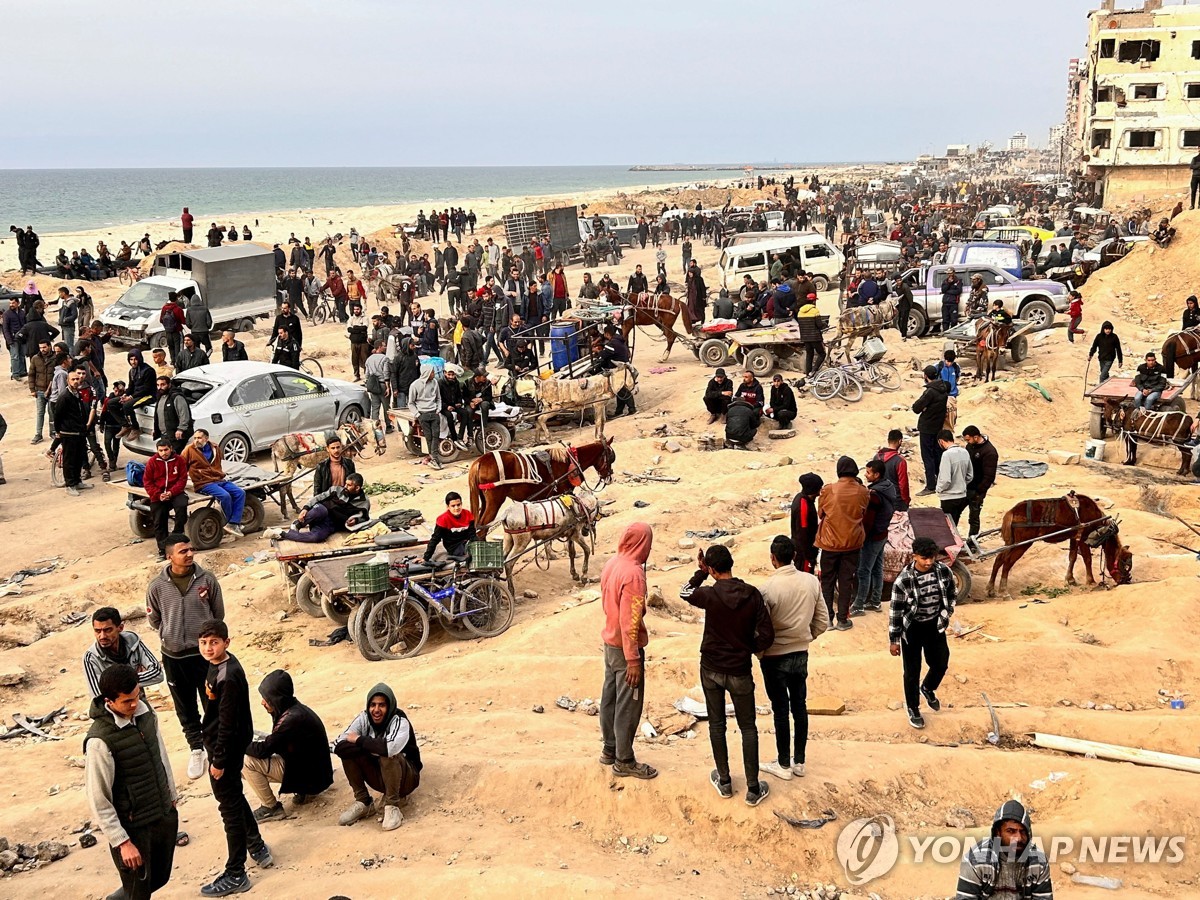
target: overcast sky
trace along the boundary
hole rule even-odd
[[[1088,12],[1099,0],[1015,0],[965,3],[960,0],[577,0],[520,4],[501,0],[208,0],[183,4],[119,0],[88,8],[73,0],[39,0],[5,6],[4,29],[12,36],[0,106],[7,133],[0,143],[0,168],[198,166],[534,165],[889,160],[942,151],[948,143],[1004,142],[1017,129],[1044,146],[1047,128],[1063,116],[1068,58],[1082,54]]]

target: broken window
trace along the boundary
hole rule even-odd
[[[1108,149],[1111,145],[1111,129],[1093,129],[1092,134],[1092,140],[1091,144],[1094,149]]]
[[[1159,57],[1160,42],[1156,40],[1131,40],[1121,42],[1118,53],[1118,61],[1123,62],[1156,61]]]
[[[1115,39],[1110,38],[1100,40],[1100,49],[1099,54],[1100,58],[1113,58],[1115,55]],[[1200,42],[1194,42],[1194,46],[1200,43]]]
[[[1200,59],[1200,40],[1193,40],[1192,45],[1192,50],[1191,54],[1192,58],[1196,59]]]
[[[1185,87],[1187,99],[1200,99],[1200,83],[1188,83]]]
[[[1112,102],[1114,97],[1112,86],[1105,86],[1103,87],[1098,87],[1096,93],[1096,102]]]
[[[1154,148],[1158,146],[1158,131],[1154,130],[1138,130],[1134,131],[1130,131],[1128,145],[1131,148],[1141,148],[1143,149]]]
[[[1181,144],[1182,148],[1191,148],[1193,149],[1200,148],[1200,130],[1189,130],[1182,131]]]
[[[1133,100],[1155,100],[1159,98],[1160,84],[1142,84],[1133,86]]]

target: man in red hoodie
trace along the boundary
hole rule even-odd
[[[160,562],[166,559],[165,549],[170,513],[175,512],[175,527],[169,533],[183,533],[188,518],[186,486],[188,475],[188,467],[186,461],[176,453],[170,441],[164,436],[156,442],[156,454],[147,461],[143,477],[143,485],[149,498]]]
[[[602,637],[605,647],[605,674],[600,704],[600,715],[603,745],[599,760],[602,765],[611,766],[614,775],[650,779],[657,776],[657,770],[647,764],[637,762],[633,751],[633,740],[642,714],[644,699],[644,648],[649,639],[644,622],[647,593],[647,584],[644,568],[652,549],[653,531],[647,523],[635,522],[626,528],[620,540],[617,554],[605,566],[601,575],[601,591],[605,622]]]

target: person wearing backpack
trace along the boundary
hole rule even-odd
[[[170,291],[166,302],[160,312],[159,321],[163,328],[169,353],[172,361],[172,365],[176,365],[176,358],[181,348],[183,327],[186,319],[184,311],[178,302],[178,293]]]
[[[391,363],[385,353],[386,344],[378,341],[374,346],[373,351],[364,364],[365,382],[364,386],[370,400],[370,417],[377,425],[386,426],[387,430],[391,430],[391,425],[384,412],[388,407],[388,398],[390,393],[391,373]]]

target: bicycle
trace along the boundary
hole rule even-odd
[[[502,582],[489,576],[471,578],[460,563],[455,563],[447,583],[434,581],[428,589],[408,575],[408,564],[399,567],[398,592],[384,596],[372,605],[366,619],[364,634],[371,651],[383,659],[394,660],[415,657],[423,648],[430,633],[430,611],[434,613],[445,629],[455,638],[493,637],[505,632],[512,622],[515,606],[512,596]]]
[[[313,357],[307,357],[300,360],[299,365],[299,370],[304,373],[316,378],[323,378],[323,367],[319,361]]]
[[[118,279],[123,286],[131,286],[141,280],[143,276],[138,265],[132,264],[123,268],[118,271]]]
[[[319,299],[310,301],[308,315],[309,322],[316,327],[323,324],[328,320],[337,318],[337,308],[332,295],[322,290]]]

